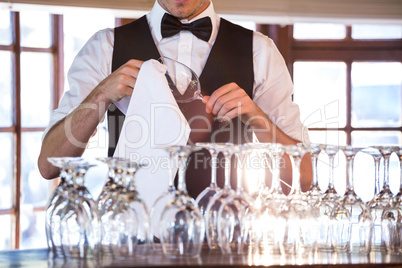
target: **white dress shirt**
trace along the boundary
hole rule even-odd
[[[308,142],[308,132],[301,122],[299,108],[291,99],[293,88],[292,81],[283,58],[272,40],[259,32],[253,32],[253,65],[254,69],[253,100],[271,120],[275,124],[285,133],[289,136],[300,141]],[[111,73],[112,58],[114,41],[114,29],[104,29],[94,34],[76,56],[68,73],[69,90],[65,92],[57,109],[53,111],[48,128],[45,130],[44,137],[52,126],[65,117],[79,105],[97,85]],[[190,22],[206,16],[210,16],[212,23],[212,33],[208,42],[199,39],[190,32],[183,31],[169,38],[161,38],[161,19],[166,11],[155,1],[153,9],[146,15],[153,39],[160,54],[175,59],[189,66],[200,76],[216,38],[220,23],[220,17],[215,13],[212,2],[206,10],[190,21],[182,20],[182,22]]]

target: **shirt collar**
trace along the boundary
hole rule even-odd
[[[150,13],[147,14],[147,18],[150,29],[153,37],[156,42],[160,42],[162,40],[161,29],[161,21],[164,14],[168,12],[163,9],[156,0],[155,3]],[[212,44],[216,37],[217,33],[217,27],[219,27],[219,16],[215,13],[213,5],[211,1],[209,6],[201,13],[189,21],[185,20],[181,20],[182,23],[189,23],[201,18],[206,17],[210,17],[212,24],[212,31],[211,36],[208,42]]]

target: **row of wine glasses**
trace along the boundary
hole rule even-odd
[[[104,186],[98,200],[94,200],[85,185],[85,175],[88,169],[96,165],[96,162],[78,158],[60,157],[62,158],[49,158],[50,162],[60,169],[60,183],[51,196],[46,211],[46,231],[48,246],[52,250],[56,257],[63,257],[68,258],[72,257],[81,258],[97,257],[100,253],[114,257],[143,256],[147,254],[148,234],[148,226],[149,222],[147,208],[135,189],[134,174],[142,166],[126,160],[115,158],[101,158],[97,160],[106,163],[109,167],[108,181]]]
[[[293,146],[269,143],[235,145],[228,143],[199,143],[194,146],[171,146],[164,148],[170,157],[170,181],[165,193],[157,199],[154,205],[149,211],[136,190],[134,176],[140,165],[123,159],[113,158],[100,158],[96,160],[107,164],[109,168],[109,177],[98,199],[94,201],[84,184],[84,173],[95,164],[80,158],[50,158],[51,163],[60,168],[61,182],[50,199],[46,214],[46,230],[49,246],[57,256],[86,258],[100,254],[120,258],[134,257],[139,258],[147,256],[150,243],[153,251],[161,250],[168,257],[199,256],[204,243],[212,250],[219,250],[225,254],[243,254],[252,251],[271,254],[308,254],[315,251],[365,253],[372,251],[385,251],[396,254],[401,251],[402,190],[395,196],[389,191],[389,156],[394,152],[401,158],[401,147],[377,146],[363,148],[317,144],[300,144]],[[195,200],[187,194],[185,174],[189,154],[205,148],[211,153],[211,183]],[[353,166],[355,155],[360,152],[372,155],[375,163],[376,177],[376,194],[370,202],[364,203],[354,191]],[[337,193],[334,186],[334,156],[343,151],[347,161],[347,187],[343,197]],[[248,165],[253,157],[257,157],[261,167],[259,188],[253,193],[248,193],[242,186],[249,170],[255,168]],[[286,196],[281,189],[280,163],[284,153],[289,156],[292,163],[293,179],[290,193]],[[310,154],[313,165],[313,180],[309,191],[302,192],[300,184],[300,163],[305,154]],[[317,160],[321,152],[329,156],[329,182],[326,190],[322,192],[318,185]],[[221,189],[216,183],[217,157],[219,153],[223,155],[225,171],[225,184]],[[379,190],[379,161],[384,158],[384,182]],[[230,182],[232,164],[236,166],[237,180],[236,190]],[[269,188],[265,183],[265,172],[272,172],[272,182]],[[177,190],[173,182],[177,166],[179,180]]]

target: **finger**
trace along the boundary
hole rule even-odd
[[[239,87],[238,86],[236,83],[230,83],[224,85],[218,89],[214,91],[210,97],[210,98],[206,104],[207,108],[207,111],[212,111],[215,104],[218,98],[219,99],[222,95],[226,94],[232,90]]]
[[[213,108],[212,113],[216,115],[220,113],[223,108],[223,112],[228,112],[226,111],[233,109],[237,104],[238,106],[238,102],[241,102],[241,98],[245,95],[244,91],[239,88],[228,92],[217,99],[215,103]]]

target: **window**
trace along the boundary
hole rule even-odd
[[[0,10],[0,82],[0,145],[2,149],[0,153],[0,226],[7,231],[0,232],[0,250],[19,248],[23,249],[47,247],[44,224],[45,217],[44,212],[50,194],[59,181],[46,181],[40,176],[37,166],[37,160],[39,153],[43,131],[47,127],[51,110],[56,108],[64,89],[64,69],[68,70],[74,56],[95,31],[107,27],[114,27],[114,17],[109,14],[74,12],[74,17],[68,13],[64,23],[65,35],[63,31],[63,15],[52,15],[46,12],[32,11],[11,12],[7,10]],[[64,55],[63,46],[68,52]],[[63,62],[67,63],[65,68]]]
[[[398,145],[402,144],[402,60],[401,55],[402,45],[402,25],[357,25],[347,26],[340,24],[320,24],[302,23],[293,25],[293,37],[290,41],[290,49],[288,63],[294,79],[294,101],[300,105],[302,121],[310,128],[310,138],[312,142],[344,145],[349,144],[358,146],[379,145],[391,144]],[[359,175],[355,181],[359,184],[355,188],[365,201],[369,201],[374,192],[374,171],[371,156],[360,153],[356,158],[355,174]],[[339,155],[336,170],[335,182],[341,194],[345,188],[345,160]],[[395,153],[391,158],[391,189],[396,193],[399,189],[399,162]],[[324,154],[321,165],[321,178],[327,178],[328,168]],[[361,180],[361,174],[365,174],[365,181]],[[323,183],[323,190],[327,186]],[[288,27],[291,33],[292,27]]]
[[[10,230],[0,234],[0,249],[25,248],[46,246],[43,227],[44,211],[49,193],[52,189],[54,182],[46,182],[40,175],[36,163],[40,147],[42,133],[48,122],[50,112],[57,104],[57,92],[58,74],[54,73],[55,67],[58,63],[59,50],[57,41],[54,37],[58,36],[59,16],[51,16],[47,13],[26,11],[16,13],[3,10],[1,14],[1,19],[0,60],[0,69],[3,74],[0,83],[0,93],[2,97],[0,129],[0,142],[3,146],[1,153],[0,175],[1,191],[0,212],[2,225]]]

